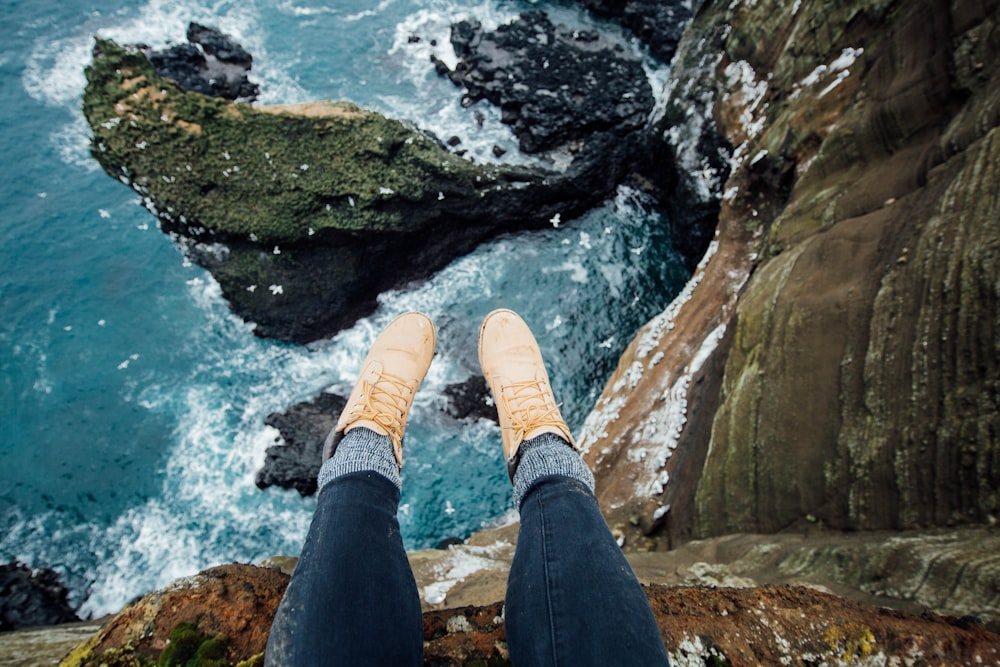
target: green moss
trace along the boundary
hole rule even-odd
[[[219,637],[209,637],[199,632],[193,624],[182,623],[175,627],[169,635],[169,642],[162,652],[157,661],[157,667],[231,667],[231,663],[226,660],[226,639]]]
[[[78,662],[73,662],[75,653],[62,662],[61,666],[78,664],[82,667],[152,667],[155,663],[136,651],[132,644],[128,643],[124,646],[103,651],[100,655],[87,654]]]
[[[264,660],[264,654],[260,653],[249,658],[236,664],[235,667],[262,667]]]
[[[443,196],[477,196],[503,179],[500,169],[481,167],[448,153],[439,143],[400,122],[349,104],[325,104],[308,116],[283,111],[268,112],[195,93],[184,93],[175,83],[159,76],[143,54],[98,38],[83,100],[83,111],[93,131],[93,154],[109,174],[126,182],[150,200],[162,217],[186,227],[204,227],[207,232],[252,236],[264,244],[299,240],[323,229],[402,231],[409,229],[405,206],[435,203]]]

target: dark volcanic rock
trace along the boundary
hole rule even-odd
[[[59,576],[55,571],[45,568],[33,570],[18,562],[0,565],[0,631],[7,631],[26,627],[61,624],[80,620],[67,600],[68,591],[60,581]]]
[[[597,15],[619,18],[624,26],[633,32],[656,56],[668,62],[672,59],[684,30],[691,18],[692,14],[690,3],[683,0],[583,0],[584,6]]]
[[[489,388],[484,378],[479,375],[473,375],[463,382],[449,385],[443,390],[448,402],[446,408],[448,414],[457,419],[480,419],[484,418],[497,421],[497,413],[493,403]]]
[[[256,484],[261,490],[273,486],[297,490],[303,496],[313,495],[317,492],[316,479],[321,466],[324,441],[345,406],[345,398],[324,392],[314,400],[295,404],[283,413],[276,412],[269,415],[264,422],[280,431],[283,442],[268,447],[263,465],[256,475]],[[457,419],[497,419],[496,411],[490,399],[490,392],[483,377],[476,375],[463,382],[447,386],[444,391],[447,402],[445,412]]]
[[[267,424],[278,429],[285,444],[273,445],[267,449],[264,465],[258,472],[255,484],[262,489],[272,486],[295,489],[303,496],[313,495],[317,491],[316,478],[321,465],[324,440],[335,424],[345,405],[345,399],[329,393],[323,393],[314,401],[296,404],[283,413],[272,413],[265,420]]]
[[[714,236],[721,206],[722,186],[729,171],[732,148],[713,120],[715,96],[705,92],[712,90],[717,80],[717,55],[724,45],[726,32],[725,27],[709,25],[692,25],[692,34],[678,52],[671,66],[674,73],[667,87],[667,101],[662,115],[657,119],[649,153],[650,162],[643,172],[648,175],[671,222],[671,239],[675,248],[685,259],[689,269],[693,270],[704,254]]]
[[[231,100],[241,99],[249,101],[255,99],[260,87],[248,80],[247,75],[252,66],[252,56],[230,36],[222,33],[218,30],[192,22],[187,31],[188,44],[179,44],[163,50],[149,52],[149,59],[160,75],[175,80],[182,89]]]
[[[447,75],[455,82],[465,86],[468,91],[463,103],[470,105],[485,98],[501,109],[503,122],[512,125],[522,150],[529,153],[551,150],[598,133],[610,132],[621,136],[643,128],[653,107],[652,93],[639,59],[592,31],[556,26],[541,11],[530,11],[492,32],[486,32],[477,21],[463,21],[452,25],[452,44],[460,60],[455,70]]]

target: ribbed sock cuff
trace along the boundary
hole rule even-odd
[[[367,428],[358,426],[346,433],[337,445],[336,450],[332,457],[324,462],[319,472],[317,480],[318,491],[323,489],[325,485],[340,477],[357,472],[368,471],[376,472],[389,480],[399,489],[401,488],[400,468],[397,464],[390,437],[381,435]]]
[[[595,487],[594,477],[580,455],[566,440],[552,433],[544,433],[520,444],[520,459],[513,478],[514,500],[519,510],[524,497],[537,480],[545,476],[562,475],[578,480],[585,485],[593,492]]]

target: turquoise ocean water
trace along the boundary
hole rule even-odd
[[[0,46],[0,474],[0,563],[15,559],[61,571],[84,615],[113,612],[134,596],[214,564],[299,552],[314,502],[291,491],[256,489],[253,478],[277,432],[263,425],[264,416],[328,389],[346,394],[368,345],[384,324],[404,309],[424,309],[439,325],[439,351],[414,409],[408,433],[401,522],[408,549],[432,546],[444,537],[463,536],[510,511],[511,503],[495,425],[458,423],[442,413],[441,389],[478,371],[475,339],[482,316],[500,305],[518,309],[538,334],[571,427],[579,427],[636,328],[667,305],[686,277],[670,246],[666,221],[638,194],[625,189],[582,219],[545,232],[500,238],[446,268],[429,281],[381,296],[379,312],[331,338],[305,347],[254,338],[250,326],[232,316],[211,277],[183,257],[128,188],[101,172],[88,154],[88,131],[78,107],[93,35],[157,46],[183,40],[187,21],[199,21],[235,35],[256,56],[253,77],[261,86],[261,104],[343,98],[416,123],[444,137],[459,134],[475,159],[488,160],[494,143],[510,149],[504,160],[519,160],[515,141],[490,108],[484,129],[459,104],[460,91],[434,75],[429,52],[449,59],[448,24],[473,15],[489,25],[501,23],[527,7],[540,6],[562,21],[594,23],[573,6],[487,0],[328,2],[317,0],[149,0],[145,1],[17,0],[3,4],[6,38]],[[630,48],[638,48],[612,26],[599,25]],[[647,63],[654,83],[666,75],[661,66]]]

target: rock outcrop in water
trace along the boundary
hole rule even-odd
[[[583,5],[596,15],[616,18],[642,41],[651,51],[665,62],[669,62],[673,57],[684,31],[692,15],[691,0],[583,0]]]
[[[332,430],[346,403],[346,399],[330,393],[323,393],[317,399],[292,405],[285,413],[271,413],[264,422],[280,432],[280,442],[267,448],[263,466],[257,473],[255,482],[258,488],[265,489],[271,486],[294,489],[304,496],[314,495],[317,490],[317,478],[322,462],[323,446],[328,433]]]
[[[628,160],[615,153],[636,148],[628,139],[644,128],[653,107],[653,97],[640,60],[592,30],[577,30],[554,25],[544,13],[538,10],[521,14],[516,20],[487,32],[478,21],[462,21],[451,26],[451,42],[459,62],[452,72],[439,60],[435,65],[455,83],[468,89],[462,103],[470,105],[485,99],[501,110],[503,122],[512,125],[523,153],[534,153],[562,148],[575,153],[600,150],[606,165],[627,164]]]
[[[132,187],[193,260],[210,270],[236,314],[255,323],[258,335],[304,342],[326,336],[373,310],[379,293],[433,273],[482,242],[503,232],[547,226],[575,217],[603,200],[632,170],[643,141],[635,131],[612,132],[606,124],[575,135],[574,141],[591,149],[578,152],[564,172],[479,165],[452,154],[438,140],[406,124],[348,104],[323,102],[285,107],[255,107],[201,94],[159,74],[142,51],[98,39],[87,75],[83,112],[93,131],[93,155],[109,174]],[[645,77],[626,84],[646,93],[627,105],[635,116],[650,99]],[[216,48],[198,32],[206,54]],[[606,58],[605,67],[617,67],[619,61]]]
[[[770,532],[813,523],[840,529],[894,529],[994,522],[1000,507],[1000,306],[1000,76],[992,64],[1000,54],[1000,2],[874,0],[862,3],[770,2],[706,3],[696,15],[680,47],[669,82],[672,99],[699,99],[734,149],[714,242],[682,297],[640,331],[624,355],[587,423],[583,442],[597,475],[602,506],[666,542],[739,531]],[[709,121],[663,128],[665,140],[675,155],[699,157],[698,140],[712,132]]]
[[[79,620],[68,600],[69,591],[62,583],[57,572],[45,568],[34,570],[18,562],[0,564],[0,633],[27,627],[65,623]]]
[[[259,86],[249,81],[248,74],[252,67],[252,56],[229,36],[216,29],[191,22],[187,30],[188,43],[175,45],[165,49],[148,52],[149,60],[161,76],[174,80],[186,91],[191,91],[232,100],[253,101],[259,93]]]

